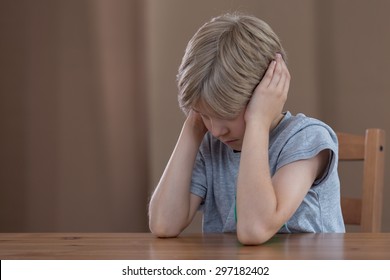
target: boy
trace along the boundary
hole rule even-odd
[[[178,73],[179,104],[187,116],[175,148],[151,200],[149,208],[149,223],[151,231],[159,237],[176,237],[190,223],[199,207],[203,210],[203,232],[236,232],[240,242],[249,245],[264,243],[276,233],[305,232],[345,232],[340,206],[339,181],[337,171],[338,150],[336,134],[326,124],[298,113],[295,117],[289,112],[281,113],[287,97],[290,77],[285,61],[285,53],[277,36],[266,23],[252,16],[227,14],[213,19],[201,27],[189,42]]]

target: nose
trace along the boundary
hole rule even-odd
[[[215,120],[211,120],[211,127],[210,131],[213,136],[217,138],[219,138],[222,136],[227,134],[229,130],[227,126],[221,121]]]

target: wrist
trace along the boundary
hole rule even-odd
[[[278,114],[275,118],[271,119],[267,119],[263,117],[257,117],[247,118],[246,121],[246,127],[249,128],[251,127],[256,129],[259,130],[265,130],[270,131],[274,129],[280,122],[283,118],[284,115],[281,113],[282,114]]]
[[[261,131],[265,131],[269,132],[271,126],[271,122],[264,120],[264,118],[251,118],[246,120],[246,130],[250,130]]]

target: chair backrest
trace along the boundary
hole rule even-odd
[[[383,189],[384,181],[385,137],[385,131],[381,129],[367,129],[364,135],[359,135],[337,132],[339,143],[339,161],[363,161],[363,180],[362,193],[360,198],[353,198],[341,197],[341,204],[344,221],[346,225],[359,225],[362,232],[381,232],[382,202]]]

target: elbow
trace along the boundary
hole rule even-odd
[[[244,227],[237,227],[237,237],[239,242],[244,245],[260,245],[265,243],[270,239],[271,239],[275,232],[271,231],[259,226],[258,226],[251,225]]]
[[[172,218],[166,218],[170,216],[170,215],[153,212],[149,210],[149,229],[151,233],[157,237],[162,238],[172,238],[176,237],[183,231],[185,227],[185,223],[179,217],[178,219]]]
[[[162,238],[175,238],[181,233],[179,232],[170,230],[158,229],[150,228],[151,233],[157,237]]]
[[[160,238],[174,238],[178,236],[181,232],[181,230],[179,229],[175,229],[175,228],[171,226],[166,224],[162,224],[149,222],[149,228],[152,234]]]

